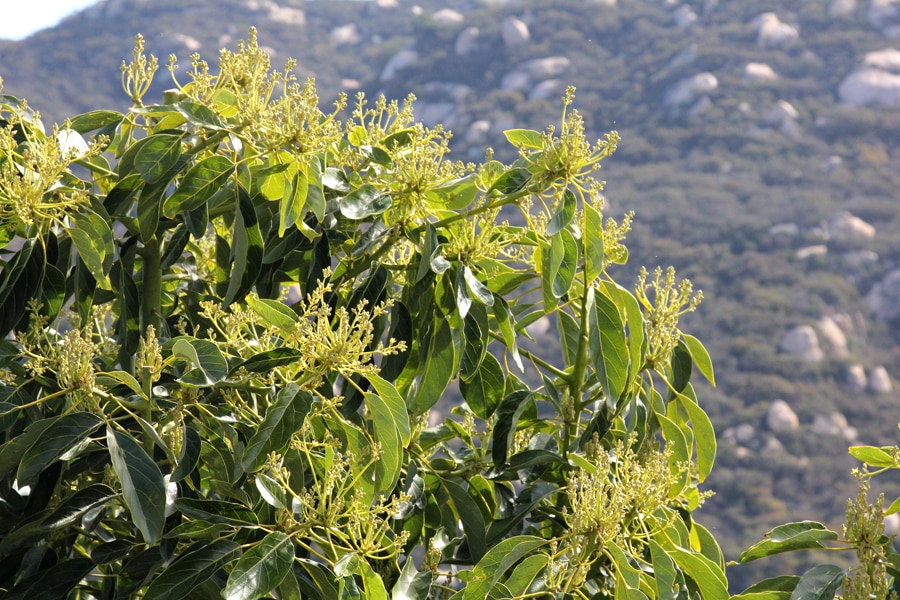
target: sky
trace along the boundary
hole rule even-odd
[[[0,39],[22,39],[35,32],[55,25],[66,16],[99,2],[99,0],[3,0],[0,5]]]

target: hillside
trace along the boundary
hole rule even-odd
[[[716,363],[718,388],[698,390],[721,435],[719,462],[709,485],[718,493],[701,512],[732,558],[777,522],[815,518],[839,525],[846,498],[855,492],[847,443],[896,444],[900,372],[900,146],[900,8],[887,1],[717,0],[672,1],[638,0],[475,2],[373,2],[238,0],[108,0],[22,42],[0,43],[0,71],[5,93],[28,98],[51,122],[92,108],[127,108],[119,83],[119,63],[129,56],[136,32],[164,65],[170,52],[178,55],[179,73],[189,68],[193,51],[214,63],[218,47],[233,46],[254,25],[276,64],[296,57],[301,75],[316,77],[323,106],[343,91],[403,99],[410,91],[418,97],[417,116],[429,123],[442,122],[456,132],[452,148],[457,159],[480,157],[489,145],[506,158],[513,152],[501,134],[507,128],[540,128],[559,119],[560,97],[567,85],[577,86],[576,103],[595,138],[615,128],[623,138],[617,153],[603,165],[609,214],[637,213],[630,241],[631,258],[620,280],[636,277],[639,266],[673,265],[704,291],[704,304],[683,325],[708,345]],[[163,66],[151,96],[172,86]],[[775,572],[789,566],[783,562],[754,568]]]

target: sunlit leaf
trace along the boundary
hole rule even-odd
[[[154,544],[159,540],[165,522],[166,487],[162,474],[156,464],[130,435],[108,427],[106,437],[113,468],[122,487],[123,499],[133,520],[147,543]]]
[[[294,544],[290,537],[281,532],[272,532],[251,548],[245,551],[232,570],[222,594],[228,600],[255,600],[266,595],[280,584],[290,570],[294,557]]]

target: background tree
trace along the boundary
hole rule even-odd
[[[187,77],[158,106],[142,104],[158,65],[139,37],[121,80],[134,105],[127,113],[93,110],[46,133],[38,116],[19,98],[0,96],[0,227],[7,258],[0,274],[1,332],[0,587],[8,597],[151,598],[333,598],[520,597],[727,598],[724,560],[714,537],[691,516],[707,496],[699,487],[714,465],[716,437],[690,382],[694,369],[713,383],[712,362],[699,340],[680,331],[677,320],[701,299],[672,269],[642,274],[633,293],[616,282],[611,272],[629,257],[624,242],[632,217],[604,220],[601,186],[590,176],[616,147],[617,134],[590,145],[568,90],[558,128],[506,131],[520,158],[508,166],[488,156],[479,166],[444,161],[449,133],[414,122],[411,104],[357,99],[345,124],[337,119],[347,99],[323,114],[312,82],[296,82],[289,64],[274,72],[254,33],[233,52],[223,51],[216,71],[195,56]],[[530,347],[526,327],[544,318],[555,324],[560,350]],[[450,416],[431,415],[430,410],[453,385],[465,400]],[[501,218],[507,210],[520,211],[527,225],[514,227]]]

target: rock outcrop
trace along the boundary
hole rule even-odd
[[[768,428],[775,433],[782,433],[796,431],[799,427],[799,418],[787,403],[783,400],[775,400],[771,405],[766,416],[766,423]]]
[[[780,347],[782,351],[810,362],[818,362],[824,360],[824,353],[820,347],[817,335],[813,327],[806,325],[802,325],[793,328],[786,332],[781,340]]]
[[[439,25],[446,27],[452,27],[460,25],[465,21],[464,15],[458,11],[446,8],[436,11],[432,16],[432,21]]]
[[[868,383],[866,374],[863,365],[859,364],[855,364],[848,367],[846,377],[847,386],[848,386],[851,392],[859,393],[865,390]]]
[[[501,27],[501,36],[506,46],[512,48],[522,46],[528,43],[531,38],[528,25],[515,16],[510,16],[503,20]]]
[[[674,107],[679,107],[690,104],[704,95],[714,90],[718,87],[718,79],[711,72],[704,72],[681,80],[669,89],[666,95],[665,100],[666,105]]]
[[[843,331],[835,321],[830,316],[825,316],[818,321],[817,328],[822,338],[836,356],[846,356],[848,349],[848,342],[846,336]]]
[[[769,12],[761,15],[755,19],[751,24],[757,28],[757,45],[762,48],[769,49],[784,49],[793,45],[799,37],[799,33],[796,28],[780,21],[779,17],[774,12]]]
[[[778,79],[778,76],[772,68],[772,67],[764,63],[750,62],[745,65],[744,70],[744,77],[750,81],[773,81]]]
[[[393,79],[398,72],[413,65],[418,61],[419,57],[418,53],[412,49],[403,49],[398,52],[389,59],[382,71],[380,78],[381,81],[387,81]]]
[[[476,27],[466,27],[457,37],[454,47],[454,51],[457,56],[463,56],[474,52],[477,47],[480,33],[479,29]]]
[[[881,394],[890,393],[893,389],[892,382],[884,366],[876,366],[871,372],[868,383],[870,392]]]
[[[888,273],[880,282],[876,283],[867,295],[866,300],[873,312],[882,320],[889,320],[900,317],[900,269],[896,269]]]

